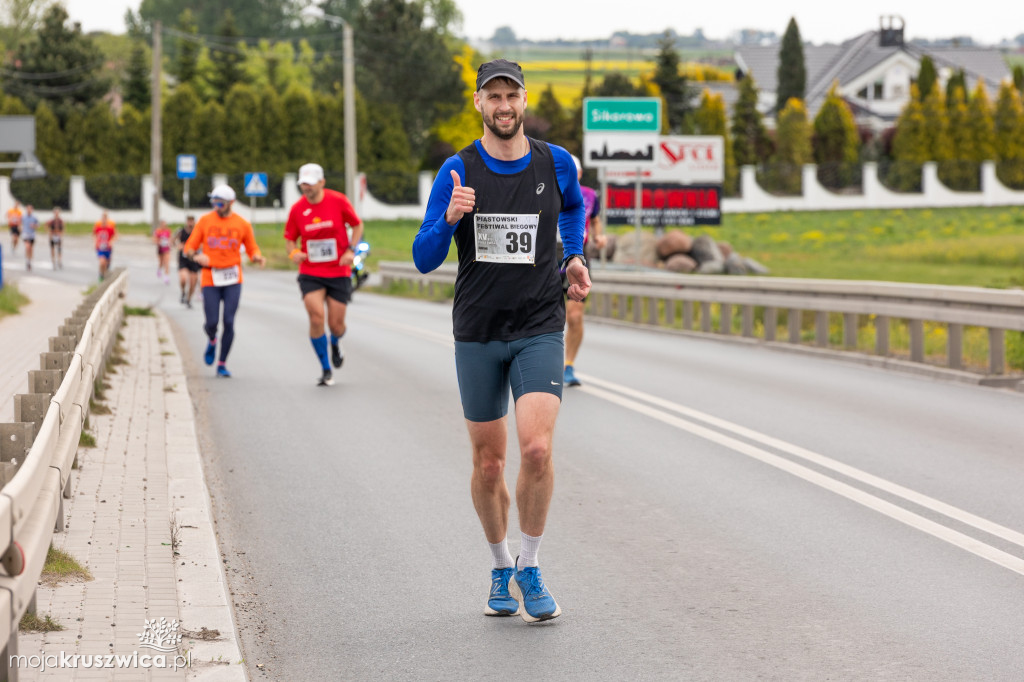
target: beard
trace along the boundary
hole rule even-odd
[[[494,116],[488,117],[484,115],[484,124],[494,135],[503,140],[509,140],[515,137],[519,132],[523,124],[524,117],[517,112],[513,112],[513,117],[512,126],[506,130],[501,129],[496,123]]]

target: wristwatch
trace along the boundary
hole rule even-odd
[[[574,258],[578,258],[586,268],[588,266],[587,261],[583,254],[576,253],[578,254],[570,254],[565,257],[562,261],[560,266],[560,270],[565,270],[570,259]]]

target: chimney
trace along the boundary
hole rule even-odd
[[[884,15],[880,17],[880,29],[879,33],[880,41],[880,47],[902,47],[904,43],[904,21],[902,17],[898,15]]]

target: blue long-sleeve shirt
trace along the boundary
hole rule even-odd
[[[413,243],[413,255],[416,266],[420,272],[427,273],[439,267],[448,255],[452,239],[458,224],[450,225],[444,220],[454,187],[450,172],[454,169],[465,186],[465,168],[462,160],[456,153],[445,161],[433,183],[424,219]],[[569,152],[560,146],[549,144],[559,185],[563,198],[563,207],[559,215],[558,226],[565,254],[583,254],[585,207],[575,164]],[[513,161],[498,160],[487,153],[478,139],[474,143],[487,168],[496,173],[510,175],[523,171],[530,164],[531,154]]]

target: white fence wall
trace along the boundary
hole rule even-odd
[[[741,197],[722,199],[722,213],[741,213],[787,211],[847,210],[1024,205],[1024,191],[1010,190],[997,180],[995,161],[982,163],[981,192],[957,192],[945,187],[938,178],[937,163],[924,163],[922,182],[923,191],[919,193],[900,193],[889,190],[879,181],[877,163],[865,163],[863,169],[863,192],[859,194],[837,194],[818,183],[815,165],[804,165],[803,170],[803,194],[799,196],[775,196],[762,189],[757,183],[755,166],[743,166],[740,177]],[[355,208],[362,218],[371,220],[422,219],[433,180],[433,172],[420,172],[418,179],[419,203],[406,205],[386,204],[368,193],[365,174],[359,174]],[[283,186],[283,205],[279,207],[265,206],[252,209],[238,187],[239,199],[235,210],[255,224],[279,224],[285,221],[288,208],[300,197],[295,174],[285,174]],[[96,222],[104,210],[86,194],[84,177],[74,175],[70,181],[70,210],[64,213],[67,222]],[[152,219],[154,188],[151,176],[145,175],[142,179],[142,209],[108,211],[112,220],[121,223],[145,223]],[[160,199],[159,216],[170,223],[183,223],[186,211]],[[188,213],[198,214],[207,210],[206,187],[194,186],[190,188],[192,209]],[[0,176],[0,215],[10,208],[14,201],[8,177]],[[49,207],[36,207],[40,220],[49,220]],[[225,181],[225,175],[213,175],[214,185]]]

